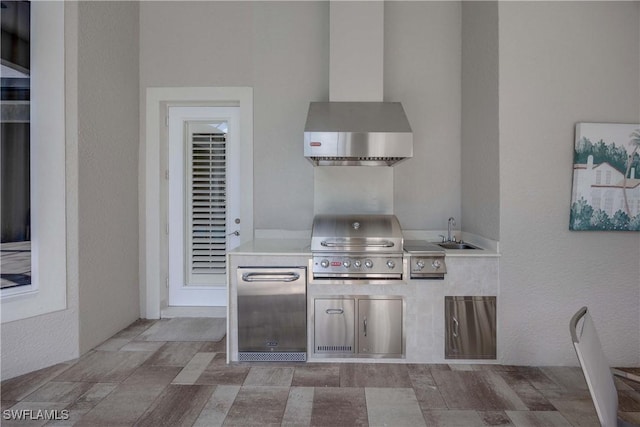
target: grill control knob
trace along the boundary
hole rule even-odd
[[[373,267],[373,263],[370,259],[366,259],[364,263],[365,267],[369,269]]]
[[[328,267],[330,263],[328,259],[323,259],[320,263],[320,264],[323,268],[327,268]]]
[[[344,260],[343,263],[342,263],[345,268],[349,268],[351,265],[351,261],[349,260]]]
[[[425,263],[424,260],[420,259],[416,262],[416,264],[417,268],[421,270],[425,267]]]
[[[360,268],[362,264],[363,263],[359,260],[355,260],[353,264],[355,268]]]
[[[386,262],[388,268],[391,269],[395,268],[395,264],[396,265],[394,261],[392,260],[388,260],[387,263]]]
[[[436,270],[437,270],[442,266],[441,261],[436,259],[437,260],[433,260],[432,265],[432,267]]]

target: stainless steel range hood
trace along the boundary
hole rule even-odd
[[[413,134],[402,105],[397,102],[310,102],[304,134],[304,156],[316,166],[390,166],[413,155]]]

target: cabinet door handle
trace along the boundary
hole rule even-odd
[[[325,310],[326,314],[330,314],[328,315],[335,314],[343,314],[344,312],[344,310],[339,308],[332,308],[334,309],[329,309]]]
[[[364,337],[368,336],[367,335],[367,319],[368,318],[364,317],[363,322],[363,329]]]
[[[452,316],[453,325],[452,332],[453,337],[458,338],[459,334],[459,322],[455,316]]]

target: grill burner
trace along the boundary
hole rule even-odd
[[[314,219],[312,232],[311,249],[313,255],[312,270],[314,279],[367,280],[401,280],[403,275],[403,235],[397,218],[393,215],[317,215]]]

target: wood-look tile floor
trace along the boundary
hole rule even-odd
[[[225,341],[145,342],[143,333],[158,321],[139,320],[78,359],[1,382],[2,426],[72,425],[79,426],[238,426],[246,425],[333,426],[599,426],[598,420],[580,369],[573,367],[532,367],[489,365],[447,365],[363,363],[246,363],[226,364]],[[620,400],[620,417],[640,425],[640,385],[616,379]],[[29,421],[8,420],[7,414],[28,411],[35,415],[40,409],[69,415],[67,420],[34,419]]]

